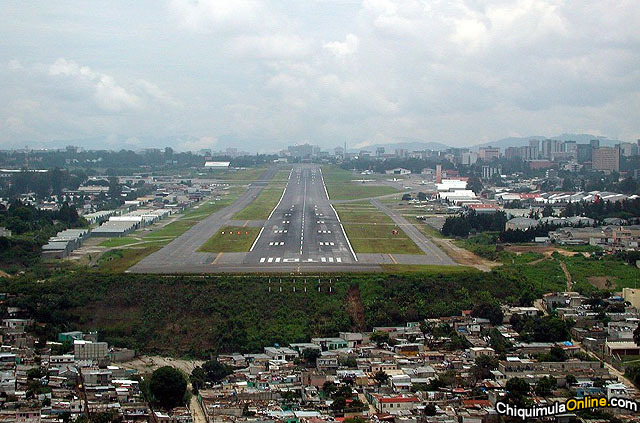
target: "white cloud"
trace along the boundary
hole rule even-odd
[[[266,11],[258,1],[248,0],[170,0],[169,9],[183,27],[193,31],[204,32],[230,32],[251,30],[256,25],[261,25],[265,16]]]
[[[323,47],[337,57],[342,58],[353,54],[357,51],[359,40],[357,36],[352,33],[347,34],[344,42],[337,41],[325,43]]]
[[[94,91],[94,98],[98,106],[105,111],[118,112],[123,110],[140,108],[143,105],[141,99],[118,84],[112,76],[94,71],[87,66],[81,66],[73,61],[66,60],[65,58],[59,58],[53,64],[49,66],[49,74],[55,77],[60,76],[76,78],[82,83],[87,83],[91,85]]]
[[[95,136],[106,133],[123,134],[116,143],[136,134],[143,145],[147,134],[183,136],[184,143],[197,144],[188,134],[206,134],[222,148],[239,141],[246,149],[267,150],[305,139],[326,146],[367,142],[390,142],[403,138],[466,145],[514,134],[594,131],[631,140],[640,137],[640,9],[636,0],[603,0],[596,2],[570,2],[566,0],[381,0],[317,0],[310,2],[259,0],[166,0],[164,8],[148,3],[106,7],[93,14],[74,15],[67,12],[75,7],[49,1],[40,15],[26,6],[17,6],[25,25],[0,26],[5,65],[0,67],[0,89],[4,101],[0,108],[0,124],[13,117],[23,123],[10,138],[0,131],[0,141]],[[62,42],[71,36],[83,37],[89,49]],[[26,54],[21,39],[42,47]],[[51,63],[50,56],[66,58]],[[44,23],[42,15],[56,17]]]

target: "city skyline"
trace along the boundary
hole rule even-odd
[[[242,1],[231,6],[216,0],[192,2],[178,1],[137,3],[134,7],[119,1],[97,6],[81,2],[45,4],[35,8],[19,2],[3,2],[0,34],[5,42],[0,57],[0,83],[6,100],[0,111],[0,144],[5,148],[21,148],[28,144],[41,147],[54,146],[53,140],[100,139],[100,144],[113,149],[150,147],[144,140],[170,139],[177,150],[227,147],[236,144],[254,151],[273,151],[290,144],[307,142],[327,148],[347,142],[355,148],[406,140],[444,143],[453,147],[469,146],[512,136],[586,133],[632,142],[640,137],[637,113],[640,97],[638,22],[640,15],[634,2],[600,2],[596,5],[578,6],[555,1],[473,2],[314,1],[303,6],[290,2]]]

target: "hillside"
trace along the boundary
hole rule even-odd
[[[41,333],[50,337],[60,331],[75,330],[99,330],[104,339],[115,345],[132,347],[144,352],[176,355],[203,356],[213,352],[257,351],[268,345],[308,340],[312,336],[337,335],[338,331],[369,329],[377,325],[395,325],[428,317],[457,314],[481,300],[490,301],[501,299],[515,302],[519,299],[563,286],[550,280],[544,286],[508,271],[487,273],[474,271],[393,275],[392,274],[346,275],[332,282],[332,293],[328,292],[328,279],[323,278],[318,292],[317,280],[309,279],[305,293],[303,279],[293,281],[272,279],[270,293],[268,278],[223,276],[217,277],[170,277],[145,275],[74,272],[52,277],[48,283],[34,284],[30,278],[1,280],[2,290],[16,295],[9,303],[29,310],[38,321],[48,323]]]

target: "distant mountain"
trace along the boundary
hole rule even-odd
[[[610,139],[608,137],[598,136],[587,134],[563,134],[551,137],[539,136],[517,137],[506,138],[494,141],[475,145],[469,148],[476,149],[489,146],[502,148],[500,149],[503,150],[509,147],[520,147],[528,144],[529,140],[537,140],[552,139],[562,141],[575,141],[580,144],[588,143],[594,139],[600,139],[600,145],[607,146],[612,146],[623,141]]]
[[[404,149],[409,151],[432,150],[445,150],[451,147],[450,146],[437,142],[404,141],[406,142],[402,142],[387,144],[378,144],[367,146],[360,148],[348,148],[348,150],[353,152],[365,150],[374,152],[379,147],[385,148],[385,153],[393,153],[397,149]]]

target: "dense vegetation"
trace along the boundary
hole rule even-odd
[[[273,344],[304,341],[319,335],[337,335],[338,331],[370,329],[375,326],[396,325],[429,317],[456,315],[489,298],[517,304],[530,302],[536,296],[556,287],[532,282],[511,272],[495,272],[421,273],[402,275],[347,275],[332,281],[332,291],[328,293],[328,279],[322,278],[320,292],[316,280],[307,280],[307,292],[304,291],[304,279],[271,280],[271,293],[268,278],[258,276],[236,277],[229,276],[205,277],[108,274],[79,271],[70,271],[60,274],[38,276],[50,278],[46,284],[33,284],[33,277],[26,276],[3,280],[1,290],[16,295],[7,303],[27,309],[37,320],[46,324],[38,333],[51,339],[58,331],[76,329],[98,329],[105,340],[119,346],[128,346],[147,352],[158,352],[197,356],[224,351],[256,351]]]
[[[586,216],[595,219],[599,221],[605,218],[614,217],[628,218],[640,216],[640,198],[636,198],[631,200],[624,200],[616,202],[607,201],[583,202],[568,203],[562,213],[562,216]]]
[[[503,230],[507,221],[506,213],[502,212],[487,214],[481,213],[479,214],[474,211],[458,216],[453,216],[447,217],[441,231],[444,236],[456,236],[463,237],[467,236],[472,232],[499,231]]]
[[[77,210],[65,202],[58,211],[42,210],[15,199],[7,210],[0,210],[0,225],[12,231],[13,235],[20,235],[27,234],[34,238],[39,238],[41,235],[47,238],[62,229],[74,227],[86,226],[86,221],[78,216]]]
[[[5,210],[0,210],[0,225],[12,231],[12,239],[0,237],[0,266],[3,270],[13,272],[34,265],[39,261],[40,253],[40,247],[47,242],[48,238],[54,235],[61,230],[86,226],[86,221],[78,215],[75,207],[64,203],[58,211],[41,210],[16,200],[11,203],[9,208]]]

